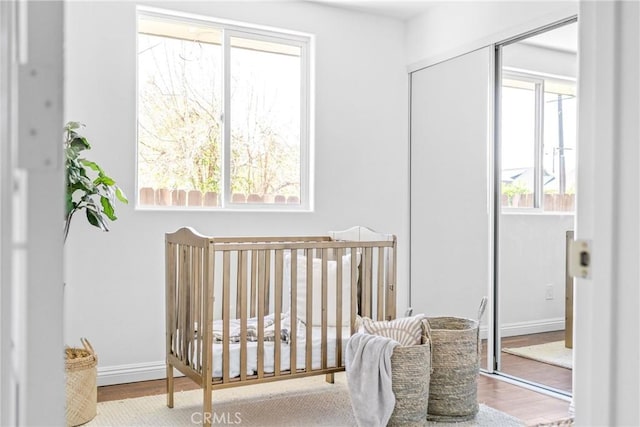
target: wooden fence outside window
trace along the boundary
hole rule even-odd
[[[221,207],[220,195],[215,192],[207,192],[203,193],[197,190],[188,190],[156,189],[148,187],[144,187],[139,190],[139,201],[141,206],[174,206],[197,207]],[[245,203],[276,204],[289,205],[300,204],[300,199],[296,196],[274,195],[266,195],[233,193],[231,199],[231,203]]]

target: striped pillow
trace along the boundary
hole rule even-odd
[[[417,345],[421,344],[423,332],[422,320],[424,317],[423,313],[415,316],[395,319],[390,321],[373,321],[372,319],[365,317],[362,318],[362,328],[364,333],[387,337],[399,342],[401,346]]]

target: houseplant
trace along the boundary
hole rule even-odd
[[[86,138],[78,132],[84,125],[77,122],[68,122],[64,127],[65,137],[64,143],[66,178],[66,207],[64,231],[64,238],[66,242],[72,217],[80,210],[85,210],[86,217],[90,224],[104,231],[109,231],[107,222],[117,220],[114,206],[117,200],[125,204],[129,202],[124,193],[116,184],[115,180],[107,175],[101,167],[94,162],[81,157],[82,152],[91,148]]]
[[[107,175],[98,164],[81,156],[91,147],[86,138],[78,132],[84,126],[77,122],[68,122],[64,128],[64,145],[66,180],[66,205],[64,231],[64,242],[68,236],[71,220],[78,211],[85,210],[88,222],[104,231],[108,231],[107,222],[116,220],[114,205],[118,199],[121,203],[128,203],[125,193],[116,185],[115,180]],[[97,397],[97,356],[87,339],[81,339],[84,348],[66,348],[65,353],[66,395],[66,411],[67,425],[75,426],[88,422],[96,415]]]

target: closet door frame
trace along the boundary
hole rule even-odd
[[[495,44],[494,67],[495,78],[493,84],[494,101],[493,120],[493,148],[492,152],[493,174],[492,214],[493,220],[492,265],[493,287],[492,291],[493,307],[493,331],[488,335],[493,336],[492,342],[488,342],[488,346],[492,346],[493,363],[487,371],[516,382],[530,386],[539,391],[544,391],[556,397],[566,398],[572,394],[554,388],[505,373],[501,371],[501,346],[502,336],[501,332],[500,309],[501,288],[500,277],[500,220],[502,208],[501,203],[501,183],[502,179],[501,162],[502,144],[500,131],[502,124],[501,92],[502,70],[502,51],[504,47],[543,33],[577,22],[578,17],[574,15],[524,33]]]

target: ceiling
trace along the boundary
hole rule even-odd
[[[576,23],[572,23],[535,36],[522,41],[525,43],[558,50],[575,53],[578,51],[578,35],[577,33],[578,27]]]
[[[429,8],[433,6],[438,1],[430,0],[396,1],[374,0],[307,0],[309,1],[346,9],[394,18],[405,21],[424,12]]]
[[[354,11],[384,16],[404,21],[408,20],[427,11],[443,1],[444,0],[412,0],[406,1],[400,0],[396,1],[376,0],[305,0],[311,2]],[[550,31],[522,41],[522,42],[548,48],[571,52],[577,52],[577,25],[573,24]]]

